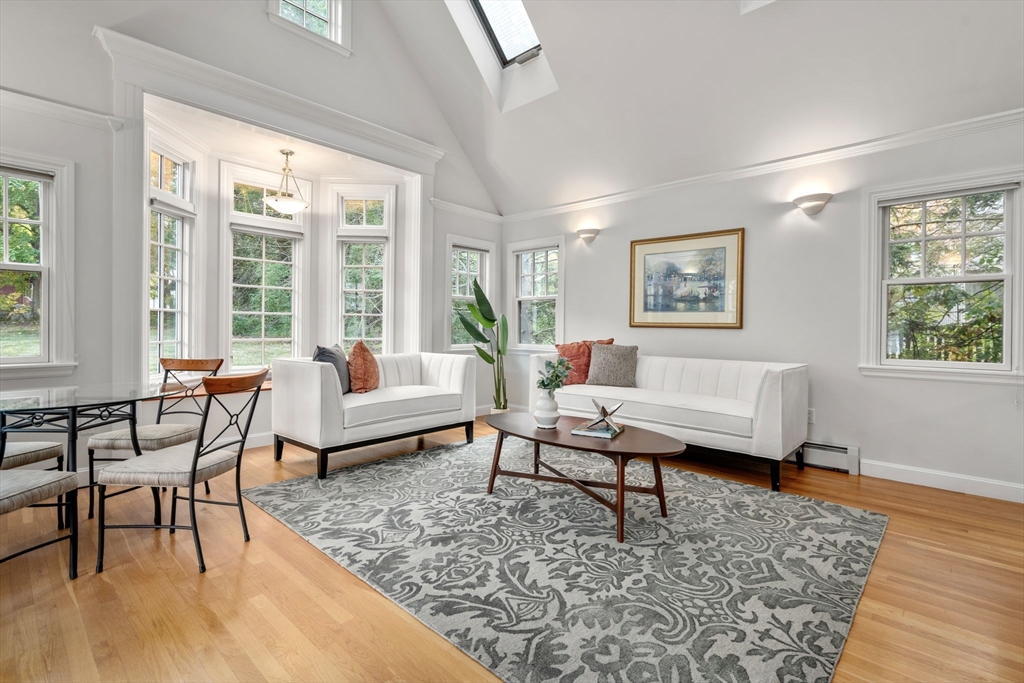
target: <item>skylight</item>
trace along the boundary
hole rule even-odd
[[[504,68],[513,63],[523,63],[540,53],[540,43],[522,0],[471,0]]]

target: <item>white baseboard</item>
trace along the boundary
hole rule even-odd
[[[1024,504],[1024,484],[1015,483],[929,469],[872,460],[861,460],[861,475],[886,479],[1003,500]]]

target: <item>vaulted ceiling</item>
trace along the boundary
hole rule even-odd
[[[726,0],[685,1],[525,0],[560,90],[505,114],[500,113],[444,3],[385,0],[382,4],[499,211],[506,215],[767,161],[1024,107],[1024,3],[1017,1],[904,1],[878,2],[781,0],[741,16],[737,3]]]

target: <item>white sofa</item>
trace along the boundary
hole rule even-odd
[[[318,457],[318,479],[326,478],[328,455],[335,452],[400,438],[459,427],[465,427],[467,441],[472,443],[475,412],[475,364],[470,356],[426,353],[380,355],[376,357],[380,374],[380,387],[367,393],[342,393],[341,384],[333,364],[305,359],[277,359],[273,361],[272,430],[274,434],[275,460],[281,460],[284,442],[315,452]]]
[[[567,386],[554,393],[562,415],[590,417],[596,413],[591,398],[606,406],[623,402],[616,416],[623,424],[639,426],[671,435],[688,444],[740,453],[766,460],[770,463],[772,490],[779,491],[780,461],[795,454],[798,467],[803,469],[802,446],[807,437],[808,365],[792,364],[647,356],[638,356],[635,388],[581,384]],[[541,354],[530,357],[530,412],[543,392],[535,386],[545,361],[558,359],[558,354]]]

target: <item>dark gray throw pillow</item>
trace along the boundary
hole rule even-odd
[[[347,359],[342,347],[336,344],[332,347],[328,348],[317,346],[313,358],[314,361],[331,363],[336,369],[340,382],[343,394],[351,391]]]
[[[592,350],[590,369],[586,384],[625,387],[635,387],[635,382],[638,346],[594,344]]]

